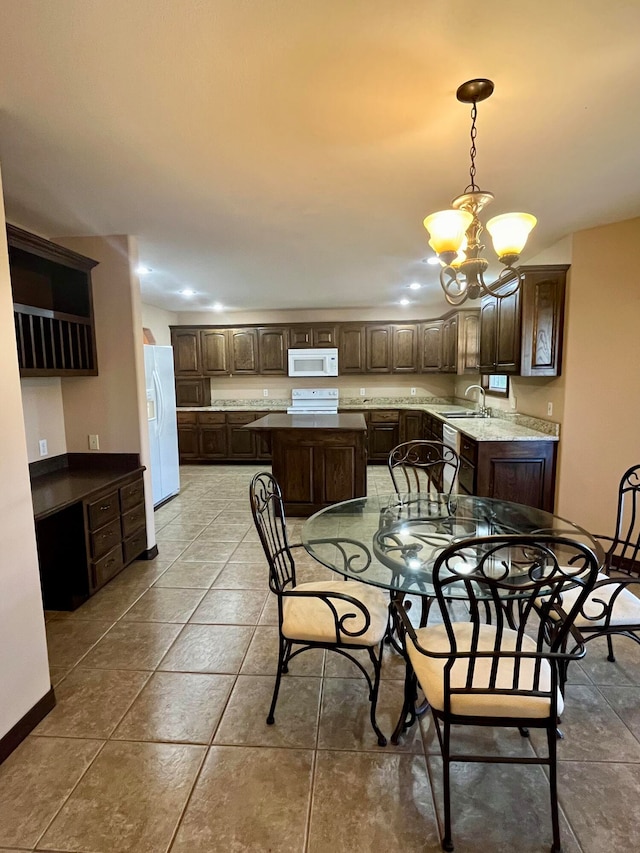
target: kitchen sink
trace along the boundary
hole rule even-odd
[[[445,417],[449,419],[460,418],[489,418],[490,415],[477,412],[473,411],[463,412],[441,412],[440,414]]]

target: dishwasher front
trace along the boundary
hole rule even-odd
[[[443,444],[453,450],[459,455],[460,453],[460,435],[459,431],[443,422],[442,431],[442,436]],[[451,494],[457,494],[458,490],[458,478],[453,467],[445,464],[443,472],[443,489],[446,494],[451,487]]]

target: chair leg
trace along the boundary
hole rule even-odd
[[[450,780],[450,726],[446,719],[443,723],[443,731],[441,740],[441,744],[443,765],[443,784],[444,806],[444,833],[442,841],[442,848],[446,851],[453,851],[454,847],[452,839],[451,824]]]
[[[562,853],[560,838],[557,792],[557,740],[555,727],[550,724],[547,728],[547,738],[550,762],[549,767],[550,800],[551,808],[552,826],[553,838],[553,844],[551,848],[551,853]]]
[[[401,735],[411,727],[415,721],[416,717],[415,708],[417,696],[416,679],[411,665],[407,660],[405,672],[405,683],[403,707],[397,724],[391,738],[392,744],[397,744]]]
[[[607,642],[609,654],[608,655],[607,660],[611,662],[615,662],[615,658],[613,648],[613,642],[612,637],[609,633],[607,636]]]
[[[379,647],[379,653],[377,658],[373,648],[369,647],[369,655],[373,665],[374,671],[374,680],[372,689],[370,695],[370,717],[372,726],[377,736],[379,746],[387,746],[387,740],[377,724],[376,715],[376,711],[380,680],[383,650],[384,646],[384,638]]]
[[[278,696],[282,674],[287,671],[286,666],[286,662],[291,645],[281,634],[279,640],[279,650],[277,671],[271,705],[266,721],[269,726],[275,723],[274,714]]]

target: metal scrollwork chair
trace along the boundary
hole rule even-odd
[[[603,571],[598,574],[596,583],[576,617],[575,624],[586,642],[598,637],[606,637],[608,649],[608,660],[614,663],[613,635],[622,635],[640,644],[640,557],[640,465],[630,467],[623,475],[619,484],[615,534],[611,536],[599,535],[594,537],[608,544]],[[566,593],[566,605],[570,606],[575,596],[574,590]],[[612,572],[627,576],[611,576]]]
[[[376,711],[383,651],[383,639],[387,629],[389,600],[383,590],[357,583],[322,581],[297,584],[295,564],[291,551],[301,545],[288,545],[285,514],[280,488],[274,477],[268,473],[259,473],[251,480],[250,499],[254,521],[269,565],[269,587],[278,599],[279,649],[278,667],[272,700],[267,719],[267,724],[273,724],[282,673],[287,673],[290,661],[302,652],[314,648],[329,649],[351,660],[365,676],[369,691],[371,724],[381,747],[388,742],[376,722]],[[367,648],[374,672],[373,680],[361,663],[350,652]]]
[[[541,764],[548,765],[553,835],[552,853],[561,851],[557,804],[556,721],[563,708],[562,675],[568,661],[584,656],[584,645],[572,623],[596,579],[598,564],[593,551],[570,539],[550,536],[501,535],[468,539],[451,545],[437,557],[433,571],[433,586],[442,610],[443,624],[414,629],[401,602],[394,605],[407,663],[405,703],[402,717],[392,738],[393,743],[415,719],[413,708],[417,684],[421,686],[430,705],[442,753],[444,782],[444,832],[441,846],[447,851],[453,850],[451,825],[450,770],[451,762],[484,762]],[[523,758],[456,753],[451,747],[451,726],[462,725],[516,727],[526,736],[529,728],[543,728],[547,732],[548,756]],[[467,597],[469,604],[469,621],[454,621],[444,603],[452,597]],[[562,615],[556,633],[550,646],[545,622],[553,611]],[[566,636],[572,633],[575,647],[567,653]],[[568,610],[566,591],[575,590],[574,601]]]
[[[397,494],[409,493],[434,494],[450,494],[460,467],[460,460],[457,452],[440,441],[422,440],[414,440],[400,444],[390,451],[387,465]],[[448,476],[444,478],[445,470]]]

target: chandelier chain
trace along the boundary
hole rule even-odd
[[[470,134],[471,141],[470,154],[471,163],[470,166],[470,183],[464,192],[468,191],[472,192],[476,191],[480,188],[475,183],[476,168],[475,163],[475,159],[477,151],[475,142],[477,135],[476,121],[477,113],[477,106],[475,100],[472,105],[471,114],[472,124]]]

